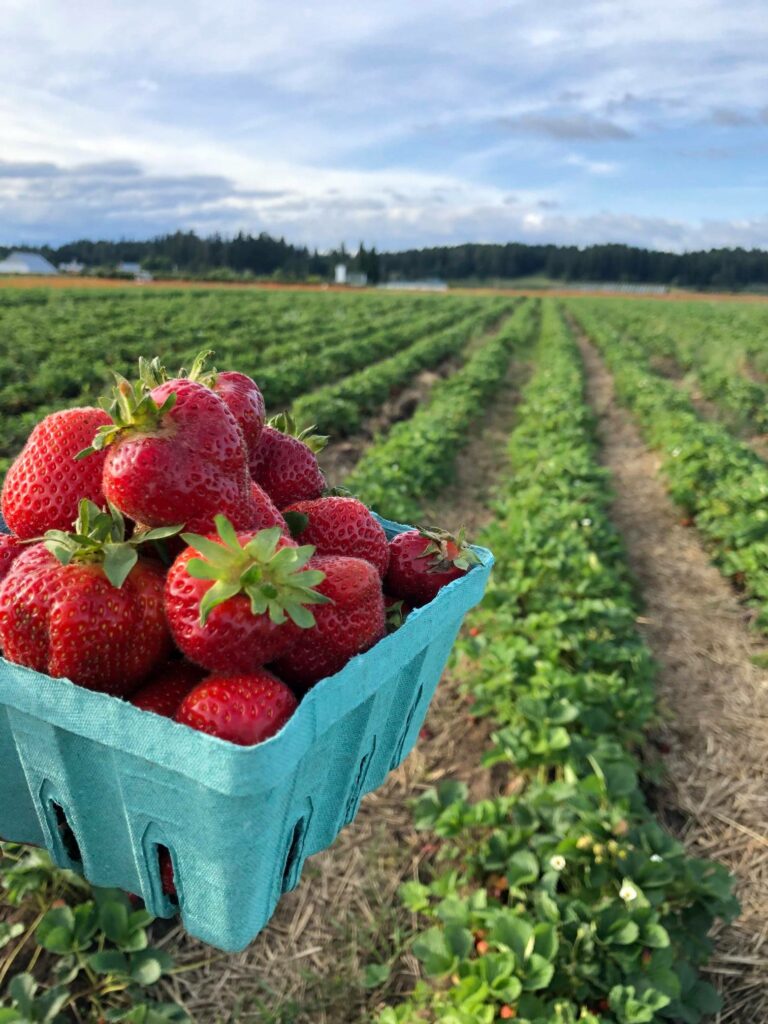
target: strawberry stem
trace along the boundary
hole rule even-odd
[[[268,614],[273,623],[282,624],[289,618],[302,629],[315,626],[315,617],[306,605],[328,603],[330,599],[313,589],[326,578],[322,571],[305,568],[316,549],[311,545],[278,547],[282,534],[279,527],[260,530],[243,545],[229,520],[224,515],[216,515],[215,522],[219,541],[191,533],[181,534],[184,541],[200,555],[187,563],[187,573],[194,578],[212,581],[213,585],[207,590],[200,603],[200,624],[204,625],[213,609],[238,594],[249,597],[252,615]]]

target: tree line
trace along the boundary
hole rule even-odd
[[[172,274],[215,277],[240,276],[273,277],[287,280],[332,279],[335,263],[345,263],[349,270],[366,272],[369,282],[434,277],[457,282],[501,281],[538,275],[564,282],[650,283],[718,290],[731,290],[768,285],[768,251],[723,248],[677,254],[618,244],[578,246],[473,243],[380,253],[360,242],[357,252],[349,253],[343,245],[325,253],[262,233],[255,235],[242,232],[230,238],[217,234],[202,238],[193,232],[177,232],[146,240],[95,241],[83,239],[57,247],[45,246],[33,249],[55,263],[78,260],[90,267],[111,268],[121,261],[135,261],[159,276]],[[11,251],[0,247],[0,256]]]

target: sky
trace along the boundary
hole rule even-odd
[[[205,233],[266,232],[321,249],[362,240],[382,250],[479,240],[567,243],[623,242],[676,251],[730,245],[768,247],[768,21],[764,0],[511,0],[369,0],[365,3],[179,0],[72,0],[0,0],[0,244],[59,243],[79,237],[143,238],[182,228]]]

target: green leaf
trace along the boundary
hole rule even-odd
[[[129,933],[128,923],[129,911],[123,902],[107,898],[99,905],[99,922],[100,926],[109,940],[119,946]]]
[[[37,943],[50,952],[62,954],[68,953],[73,949],[75,921],[71,907],[62,907],[52,909],[46,913],[36,931]]]
[[[363,986],[368,989],[378,988],[387,982],[391,973],[391,967],[387,964],[369,964],[365,966],[363,973]]]
[[[289,528],[291,535],[295,540],[307,527],[309,523],[309,517],[303,513],[289,510],[282,513],[285,520]]]
[[[128,961],[126,956],[121,952],[117,950],[103,950],[92,954],[88,959],[88,963],[95,972],[103,974],[127,974],[128,970]]]
[[[38,985],[34,978],[28,973],[22,973],[13,977],[8,986],[8,990],[11,997],[25,1016],[31,1015],[32,1004]]]
[[[103,565],[105,574],[115,588],[120,589],[128,576],[137,563],[138,559],[138,554],[134,546],[123,544],[105,544],[104,549],[104,561]]]
[[[509,948],[515,955],[519,964],[523,963],[531,952],[534,946],[534,929],[528,921],[510,911],[503,911],[498,914],[494,922],[489,935],[490,940],[503,948]]]
[[[15,938],[21,935],[25,930],[24,925],[20,923],[8,924],[0,922],[0,950]]]

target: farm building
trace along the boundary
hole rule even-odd
[[[58,273],[56,267],[41,255],[32,252],[20,251],[14,251],[4,260],[0,261],[0,273],[7,274],[54,275]]]
[[[60,262],[58,265],[58,270],[63,273],[74,274],[81,274],[85,269],[85,264],[77,259],[66,262]]]
[[[140,263],[129,261],[123,261],[118,263],[116,269],[119,273],[132,275],[138,281],[152,281],[152,275],[141,267]]]

